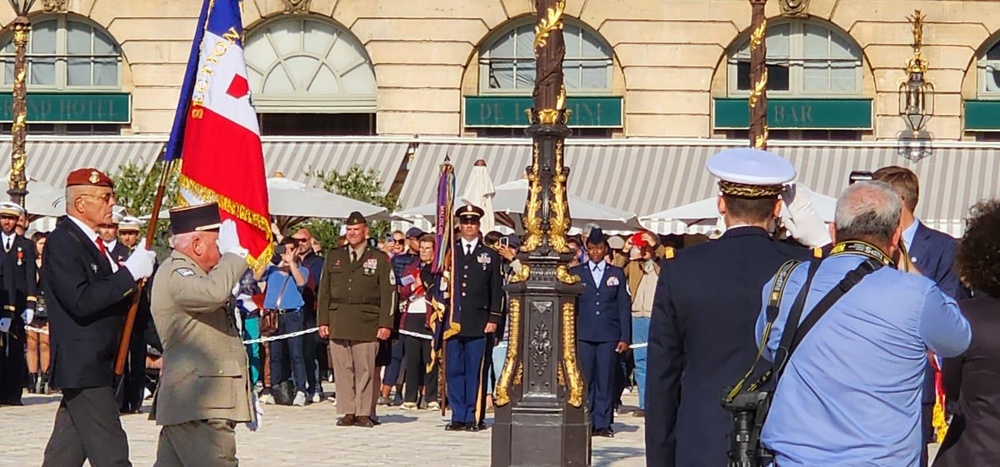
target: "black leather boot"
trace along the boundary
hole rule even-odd
[[[36,373],[29,373],[28,394],[34,394],[38,393],[38,389],[39,375]]]

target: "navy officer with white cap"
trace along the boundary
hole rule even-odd
[[[774,240],[770,234],[779,212],[783,185],[793,180],[796,174],[794,167],[783,158],[762,150],[742,148],[722,151],[707,162],[707,170],[719,180],[718,210],[728,229],[718,240],[677,251],[673,258],[663,261],[655,295],[650,325],[646,391],[657,396],[647,399],[646,430],[647,465],[693,467],[726,465],[728,446],[727,437],[734,423],[721,404],[724,390],[737,382],[751,365],[756,354],[753,332],[761,306],[761,289],[783,263],[791,259],[805,261],[813,258],[812,251]]]
[[[0,314],[0,375],[0,405],[21,405],[21,396],[27,373],[26,363],[24,355],[25,335],[24,324],[32,322],[38,293],[34,243],[15,232],[18,221],[26,212],[19,204],[8,202],[0,202],[0,247],[2,251],[0,257],[0,296],[4,297]]]

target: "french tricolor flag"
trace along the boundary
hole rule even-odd
[[[252,267],[261,268],[269,261],[273,250],[265,172],[260,134],[255,112],[250,103],[250,90],[243,50],[243,30],[238,0],[204,0],[172,130],[163,160],[181,159],[180,203],[190,205],[218,202],[224,219],[230,218],[236,221],[242,245],[250,251],[249,262]]]

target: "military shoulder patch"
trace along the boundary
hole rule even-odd
[[[174,270],[174,274],[175,273],[183,277],[188,277],[193,276],[196,274],[195,273],[192,269],[184,267],[186,268],[179,268]]]

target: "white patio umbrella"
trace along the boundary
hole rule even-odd
[[[601,226],[605,231],[632,231],[642,229],[634,213],[603,205],[581,197],[570,195],[569,200],[573,227],[581,228],[588,223],[595,223]],[[495,213],[501,213],[509,215],[514,221],[519,233],[521,226],[520,218],[522,214],[528,191],[528,182],[525,178],[502,184],[496,187],[493,203]],[[432,218],[435,214],[436,205],[432,203],[415,207],[394,213],[394,216],[403,220],[418,217]]]
[[[720,221],[717,204],[717,195],[701,200],[644,216],[639,219],[659,233],[702,233],[709,234],[721,227],[724,231],[724,226]],[[811,199],[813,208],[825,223],[833,222],[836,204],[836,198],[816,193],[803,185],[798,185],[798,189],[807,193]],[[672,221],[683,223],[688,227],[687,232],[662,232],[659,230],[673,230],[653,227],[668,224]],[[782,216],[786,215],[783,203],[782,205]]]
[[[282,216],[306,218],[322,218],[345,219],[349,216],[351,212],[357,211],[364,215],[368,220],[387,220],[389,216],[385,208],[349,198],[320,189],[310,187],[300,182],[282,177],[272,177],[267,179],[269,202],[269,211],[272,216]]]
[[[389,215],[385,208],[356,200],[321,189],[310,187],[302,183],[280,176],[267,178],[270,215],[277,218],[277,224],[283,229],[302,222],[310,218],[345,219],[354,211],[360,212],[368,221],[389,220]],[[164,210],[159,213],[159,219],[169,219],[168,210]],[[150,219],[150,215],[140,216],[142,220]]]
[[[25,208],[28,213],[29,220],[32,220],[44,217],[58,217],[65,215],[64,190],[37,180],[29,180],[27,184],[28,195],[25,198]]]
[[[477,160],[467,183],[462,199],[466,204],[471,204],[479,207],[484,210],[484,215],[481,221],[481,228],[482,232],[489,232],[493,230],[496,224],[493,203],[493,199],[496,193],[494,186],[484,160]]]

